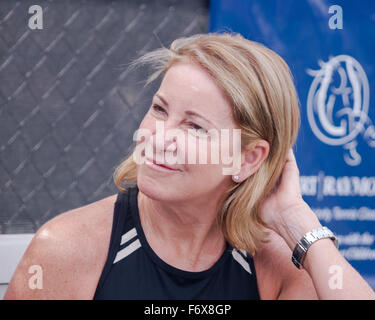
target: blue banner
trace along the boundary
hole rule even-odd
[[[286,60],[293,74],[300,100],[301,126],[295,150],[301,176],[301,188],[304,199],[318,216],[322,224],[328,226],[339,238],[341,253],[375,290],[375,99],[371,99],[371,93],[375,93],[375,27],[375,1],[285,0],[213,0],[210,6],[210,32],[218,32],[231,31],[240,33],[247,38],[262,43],[276,52]]]

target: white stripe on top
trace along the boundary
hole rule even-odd
[[[249,263],[245,260],[243,256],[235,249],[232,250],[232,255],[235,260],[250,274],[252,274]]]
[[[124,248],[118,251],[114,260],[113,264],[114,264],[123,259],[129,255],[140,247],[141,247],[141,243],[140,243],[139,239],[137,239]],[[135,227],[130,230],[129,231],[122,235],[120,245],[122,245],[126,243],[135,237],[136,237],[137,233],[136,229]]]
[[[114,261],[113,264],[114,264],[123,259],[141,247],[141,243],[140,243],[139,239],[137,239],[130,244],[124,248],[118,251]]]
[[[123,236],[122,234],[121,241],[120,245],[123,245],[124,244],[131,239],[137,235],[137,232],[135,228],[135,227],[130,230],[131,231],[126,232]]]

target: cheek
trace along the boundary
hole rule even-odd
[[[156,128],[155,121],[148,113],[144,116],[144,117],[142,121],[139,126],[140,129],[145,129],[154,130],[155,126]]]
[[[188,170],[188,174],[184,178],[186,182],[191,181],[190,185],[194,185],[194,188],[199,189],[214,189],[223,184],[231,183],[231,176],[225,175],[223,173],[221,165],[203,164],[198,165],[190,165]]]
[[[185,146],[181,146],[186,152],[186,162],[189,166],[190,164],[203,165],[207,165],[203,167],[206,167],[209,165],[220,165],[220,153],[218,147],[218,142],[214,141],[208,136],[198,136],[191,134],[186,133]]]
[[[195,165],[188,161],[188,170],[194,178],[200,181],[207,181],[210,183],[218,183],[224,180],[231,180],[231,174],[241,165],[240,140],[235,142],[232,135],[230,133],[229,137],[222,139],[222,137],[210,137],[207,139],[189,138],[189,141],[196,139],[196,145],[191,144],[187,147],[187,151],[193,159],[195,154]],[[238,147],[234,147],[236,143]]]
[[[186,151],[189,156],[190,160],[195,158],[195,162],[187,161],[187,170],[192,178],[204,184],[215,184],[221,181],[225,178],[222,171],[223,165],[222,165],[219,152],[215,152],[218,147],[218,143],[210,140],[210,138],[207,139],[194,136],[191,136],[187,139],[189,143],[186,147]]]
[[[144,148],[150,143],[150,139],[156,127],[155,125],[155,121],[151,117],[146,114],[139,126],[136,132],[136,135],[133,136],[133,139],[136,139],[137,143],[135,144],[139,145],[142,144],[142,148]]]

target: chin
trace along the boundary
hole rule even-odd
[[[159,180],[147,176],[139,175],[137,181],[138,189],[144,194],[148,197],[154,200],[159,201],[171,201],[176,200],[176,197],[178,197],[178,192],[174,184],[167,183],[167,181]]]
[[[199,196],[199,192],[197,195],[197,188],[185,186],[184,188],[183,182],[177,183],[169,183],[161,179],[157,180],[146,176],[139,176],[137,180],[138,189],[145,195],[150,198],[156,201],[160,201],[172,203],[176,203],[190,201]]]
[[[160,190],[159,186],[154,184],[150,181],[148,181],[148,179],[137,178],[137,184],[139,191],[140,191],[148,197],[154,200],[162,200],[160,196],[164,192]],[[158,191],[159,189],[159,193]]]

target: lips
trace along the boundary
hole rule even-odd
[[[163,168],[167,170],[174,171],[180,171],[179,169],[168,166],[164,164],[159,164],[155,162],[155,160],[148,158],[146,158],[147,161],[155,165],[155,166]]]

